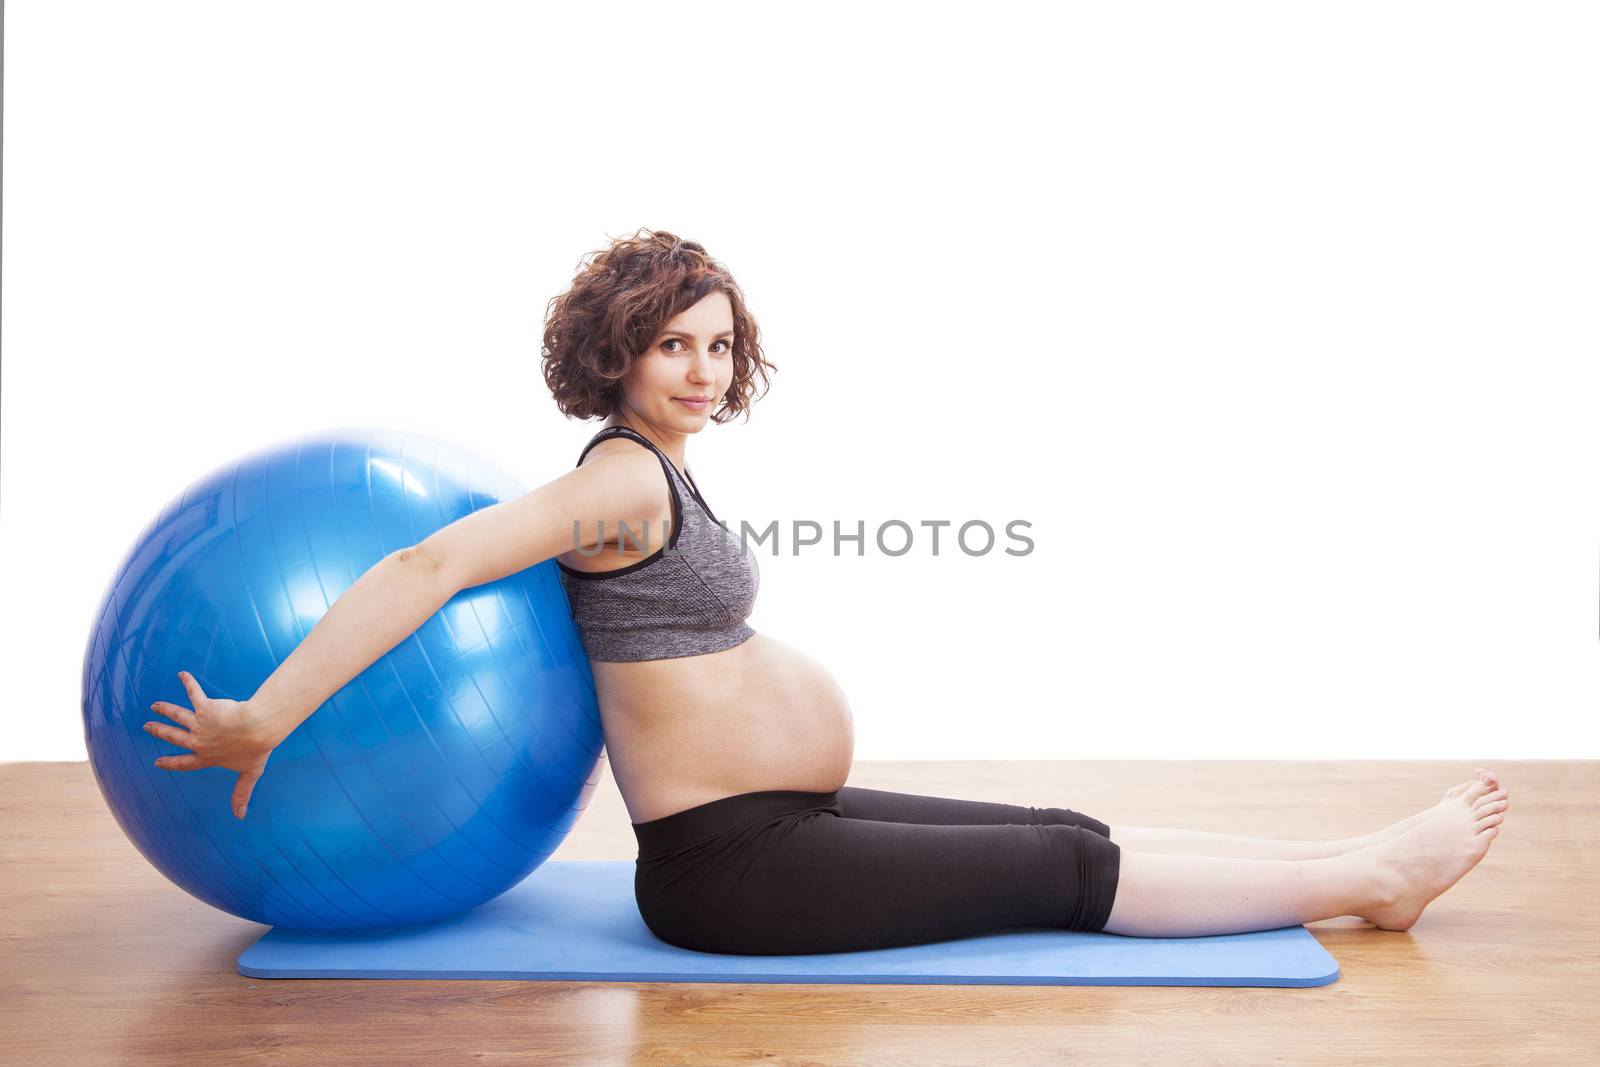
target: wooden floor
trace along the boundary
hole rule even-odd
[[[1367,832],[1430,805],[1477,766],[1494,768],[1511,791],[1512,809],[1488,856],[1405,933],[1380,931],[1352,917],[1310,926],[1344,971],[1332,985],[1301,989],[1036,986],[821,985],[439,981],[259,980],[238,975],[234,960],[266,930],[195,901],[164,879],[128,844],[103,804],[86,763],[0,764],[0,1062],[24,1064],[428,1063],[653,1064],[1030,1064],[1034,1063],[1573,1064],[1600,1062],[1600,925],[1595,910],[1600,762],[1497,760],[1464,762],[978,762],[857,764],[850,785],[1082,810],[1112,824],[1166,826],[1288,838],[1338,838]],[[636,858],[635,845],[619,795],[608,777],[554,860]]]

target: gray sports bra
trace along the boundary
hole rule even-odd
[[[690,479],[687,483],[655,444],[627,427],[611,426],[596,434],[580,454],[578,466],[594,444],[618,435],[640,442],[656,453],[667,475],[672,507],[672,527],[667,541],[648,556],[618,569],[599,572],[579,571],[557,560],[561,580],[587,654],[594,661],[619,662],[683,657],[715,652],[741,644],[756,632],[744,622],[752,611],[759,586],[759,572],[753,552],[720,524]],[[661,541],[658,530],[643,532],[646,543]],[[616,545],[618,531],[606,530],[605,544]],[[627,542],[638,543],[642,532],[630,529]],[[695,505],[684,507],[684,495]]]

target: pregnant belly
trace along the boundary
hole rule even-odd
[[[608,759],[633,823],[645,822],[724,797],[762,790],[834,791],[844,786],[853,757],[853,720],[843,691],[818,662],[783,643],[759,633],[733,648],[705,655],[643,662],[592,664],[598,693]]]

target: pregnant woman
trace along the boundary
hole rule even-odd
[[[845,693],[816,661],[746,625],[760,584],[755,556],[718,518],[689,471],[686,446],[709,423],[747,413],[770,370],[739,287],[699,244],[643,229],[596,254],[550,308],[544,339],[544,378],[568,417],[606,420],[570,472],[525,495],[467,515],[363,574],[247,702],[210,699],[184,675],[194,709],[157,704],[179,727],[155,723],[151,732],[191,751],[159,762],[176,770],[220,765],[241,772],[233,802],[240,818],[273,748],[330,696],[423,623],[456,593],[555,558],[593,670],[608,756],[637,838],[636,897],[643,920],[660,939],[692,950],[745,954],[835,952],[924,943],[1024,925],[1164,937],[1247,932],[1354,914],[1386,929],[1402,930],[1485,856],[1508,807],[1508,793],[1487,770],[1449,789],[1435,806],[1365,837],[1331,841],[1292,841],[1108,824],[1064,807],[1040,808],[849,787],[854,729]]]

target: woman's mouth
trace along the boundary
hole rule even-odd
[[[672,398],[677,402],[696,412],[703,412],[710,406],[712,402],[711,398],[697,398],[676,397]]]

